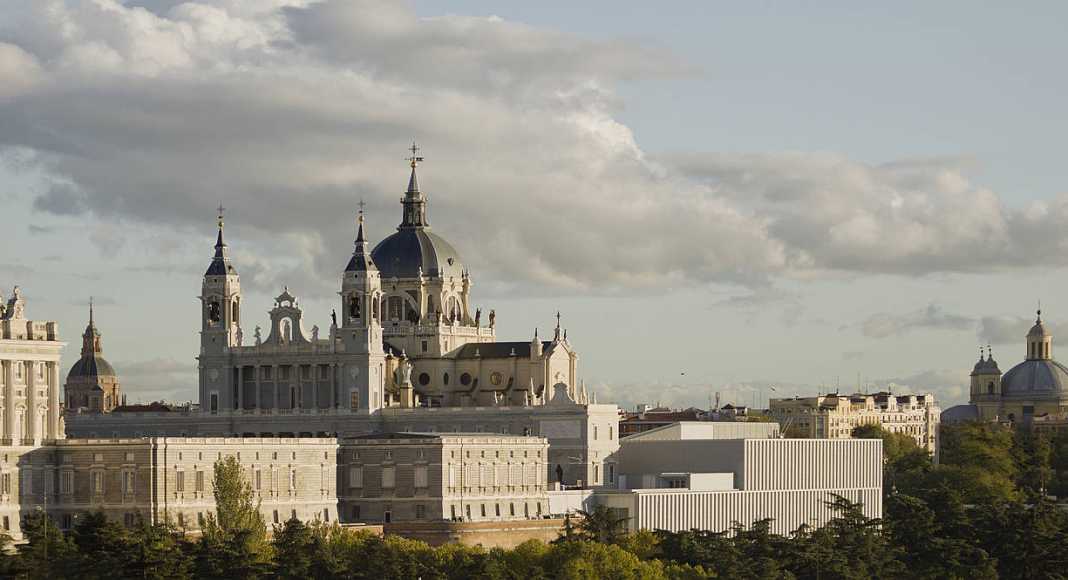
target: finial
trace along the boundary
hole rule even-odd
[[[94,321],[93,296],[89,296],[89,322],[91,326],[93,325]]]
[[[1038,307],[1036,313],[1037,317],[1036,322],[1041,322],[1041,301],[1039,298],[1038,303]]]
[[[224,227],[224,213],[225,209],[221,203],[217,209],[218,211],[218,226],[220,230]]]
[[[557,323],[556,328],[559,329],[561,325],[561,314],[559,310],[558,310],[556,314]]]
[[[410,162],[411,168],[415,168],[420,161],[421,163],[424,159],[423,157],[417,155],[418,151],[421,149],[413,139],[412,145],[408,148],[412,155],[406,159]]]
[[[990,344],[987,345],[988,356],[988,360],[993,360],[992,355],[992,348]]]

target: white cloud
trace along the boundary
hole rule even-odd
[[[402,152],[413,136],[425,144],[422,184],[431,197],[430,220],[457,246],[483,287],[496,291],[613,292],[722,281],[762,288],[776,276],[811,275],[829,270],[915,274],[1065,263],[1067,239],[1056,225],[1068,218],[1068,198],[1005,209],[996,194],[969,181],[959,160],[941,159],[865,165],[834,154],[693,155],[650,160],[614,113],[620,105],[612,85],[621,80],[693,73],[685,63],[657,48],[612,40],[596,41],[492,17],[446,16],[420,19],[408,5],[389,2],[218,1],[12,0],[0,16],[0,87],[0,119],[0,155],[26,158],[54,182],[35,197],[37,210],[63,216],[88,214],[105,223],[94,239],[104,252],[132,242],[107,233],[106,225],[122,219],[187,235],[195,225],[210,248],[212,209],[222,199],[231,210],[228,222],[246,246],[233,246],[239,269],[262,288],[308,278],[330,288],[351,249],[351,216],[360,197],[369,200],[369,233],[380,240],[398,220],[397,198],[406,181]]]
[[[904,314],[877,313],[871,316],[860,325],[861,332],[866,336],[872,338],[884,338],[900,335],[916,329],[934,329],[963,330],[972,328],[976,323],[972,318],[945,312],[938,304],[931,303],[925,308]]]

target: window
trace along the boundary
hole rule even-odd
[[[204,475],[204,471],[195,471],[195,492],[205,492]]]
[[[122,473],[122,483],[121,487],[123,495],[133,494],[134,490],[135,472],[131,470],[124,470]]]
[[[514,517],[516,515],[515,512],[515,504],[510,502],[509,507],[509,515]]]
[[[451,504],[450,509],[450,513],[451,519],[455,520],[457,516],[456,515],[456,506]]]
[[[424,340],[422,341],[421,342],[421,349],[424,353],[428,351],[428,341]]]
[[[62,525],[61,523],[63,529],[70,529],[73,524],[73,518],[72,514],[66,513],[62,515]]]
[[[425,506],[421,504],[417,504],[415,508],[415,519],[425,519],[426,513]]]
[[[456,487],[456,473],[455,466],[449,464],[448,475],[448,487]]]
[[[275,524],[279,524],[279,513],[277,509],[274,509],[272,516],[274,525]]]
[[[323,516],[324,522],[329,522],[330,520],[329,511],[328,507],[323,510]]]
[[[290,490],[295,490],[297,487],[297,473],[295,469],[291,469],[290,472],[289,484]]]
[[[184,514],[180,512],[177,515],[177,523],[179,528],[184,528],[185,526],[184,518]]]
[[[99,470],[91,472],[91,486],[93,494],[103,494],[105,489],[104,472]]]
[[[470,520],[472,519],[471,510],[471,505],[469,504],[465,506],[466,516],[467,519]]]
[[[444,385],[448,385],[449,384],[449,380],[450,378],[448,373],[444,373],[443,377],[443,381]]]
[[[481,503],[480,507],[480,511],[481,517],[486,517],[486,505]]]
[[[495,503],[495,513],[496,517],[500,517],[501,516],[501,512],[500,505],[498,502],[496,505]]]
[[[608,428],[608,439],[611,440],[613,439],[613,428],[614,427],[610,426]]]
[[[10,473],[3,473],[0,479],[0,490],[3,494],[8,495],[11,493],[11,477]]]
[[[425,386],[430,383],[430,378],[429,374],[424,372],[420,374],[418,380],[420,385]]]
[[[363,469],[360,467],[351,467],[349,470],[349,488],[363,488]]]
[[[181,492],[185,492],[185,472],[182,470],[178,470],[176,473],[176,491]]]
[[[469,386],[472,381],[472,376],[468,373],[463,373],[460,378],[460,381],[463,386]]]
[[[414,486],[417,488],[426,488],[428,485],[428,475],[426,466],[416,466],[414,470]]]
[[[256,469],[254,473],[254,488],[257,492],[262,489],[262,473],[260,469]]]
[[[197,515],[197,519],[198,527],[203,528],[205,522],[203,514],[203,512],[198,512]]]
[[[71,494],[73,491],[73,480],[74,472],[67,470],[60,473],[60,494]]]
[[[355,410],[359,410],[359,392],[356,390],[352,390],[350,393],[350,409]]]
[[[598,439],[598,428],[599,427],[595,426],[593,428],[593,439],[596,440]]]
[[[382,475],[382,488],[393,488],[395,485],[395,467],[383,467],[381,477]]]

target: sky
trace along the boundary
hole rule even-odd
[[[227,239],[245,291],[247,325],[262,319],[285,284],[302,300],[308,322],[326,328],[352,242],[356,204],[365,199],[368,236],[381,240],[400,222],[399,198],[407,182],[406,147],[416,138],[423,149],[420,176],[434,230],[454,244],[474,277],[473,304],[496,310],[499,339],[524,340],[553,326],[558,309],[580,356],[580,373],[600,402],[706,406],[717,391],[724,402],[764,405],[768,397],[887,388],[935,394],[945,407],[967,400],[967,378],[981,346],[990,345],[1003,370],[1023,359],[1025,334],[1040,300],[1055,341],[1068,329],[1068,302],[1062,299],[1068,265],[1063,135],[1067,135],[1064,4],[675,2],[670,4],[603,2],[404,2],[280,0],[7,0],[0,14],[0,195],[4,232],[0,250],[0,293],[21,285],[31,318],[59,320],[67,367],[75,362],[92,295],[105,348],[131,401],[194,399],[200,279],[213,251],[216,206],[226,206]]]

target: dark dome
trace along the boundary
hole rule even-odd
[[[423,276],[460,277],[464,271],[456,250],[441,237],[423,228],[403,228],[381,241],[372,251],[372,258],[379,270],[383,280],[391,278],[416,278],[421,267]]]
[[[116,374],[112,366],[103,358],[99,356],[82,356],[71,368],[68,374],[68,380],[74,378],[107,376],[115,376]]]
[[[1068,397],[1068,368],[1053,360],[1036,359],[1024,361],[1008,371],[1002,378],[1002,393],[1006,396],[1031,397]]]

